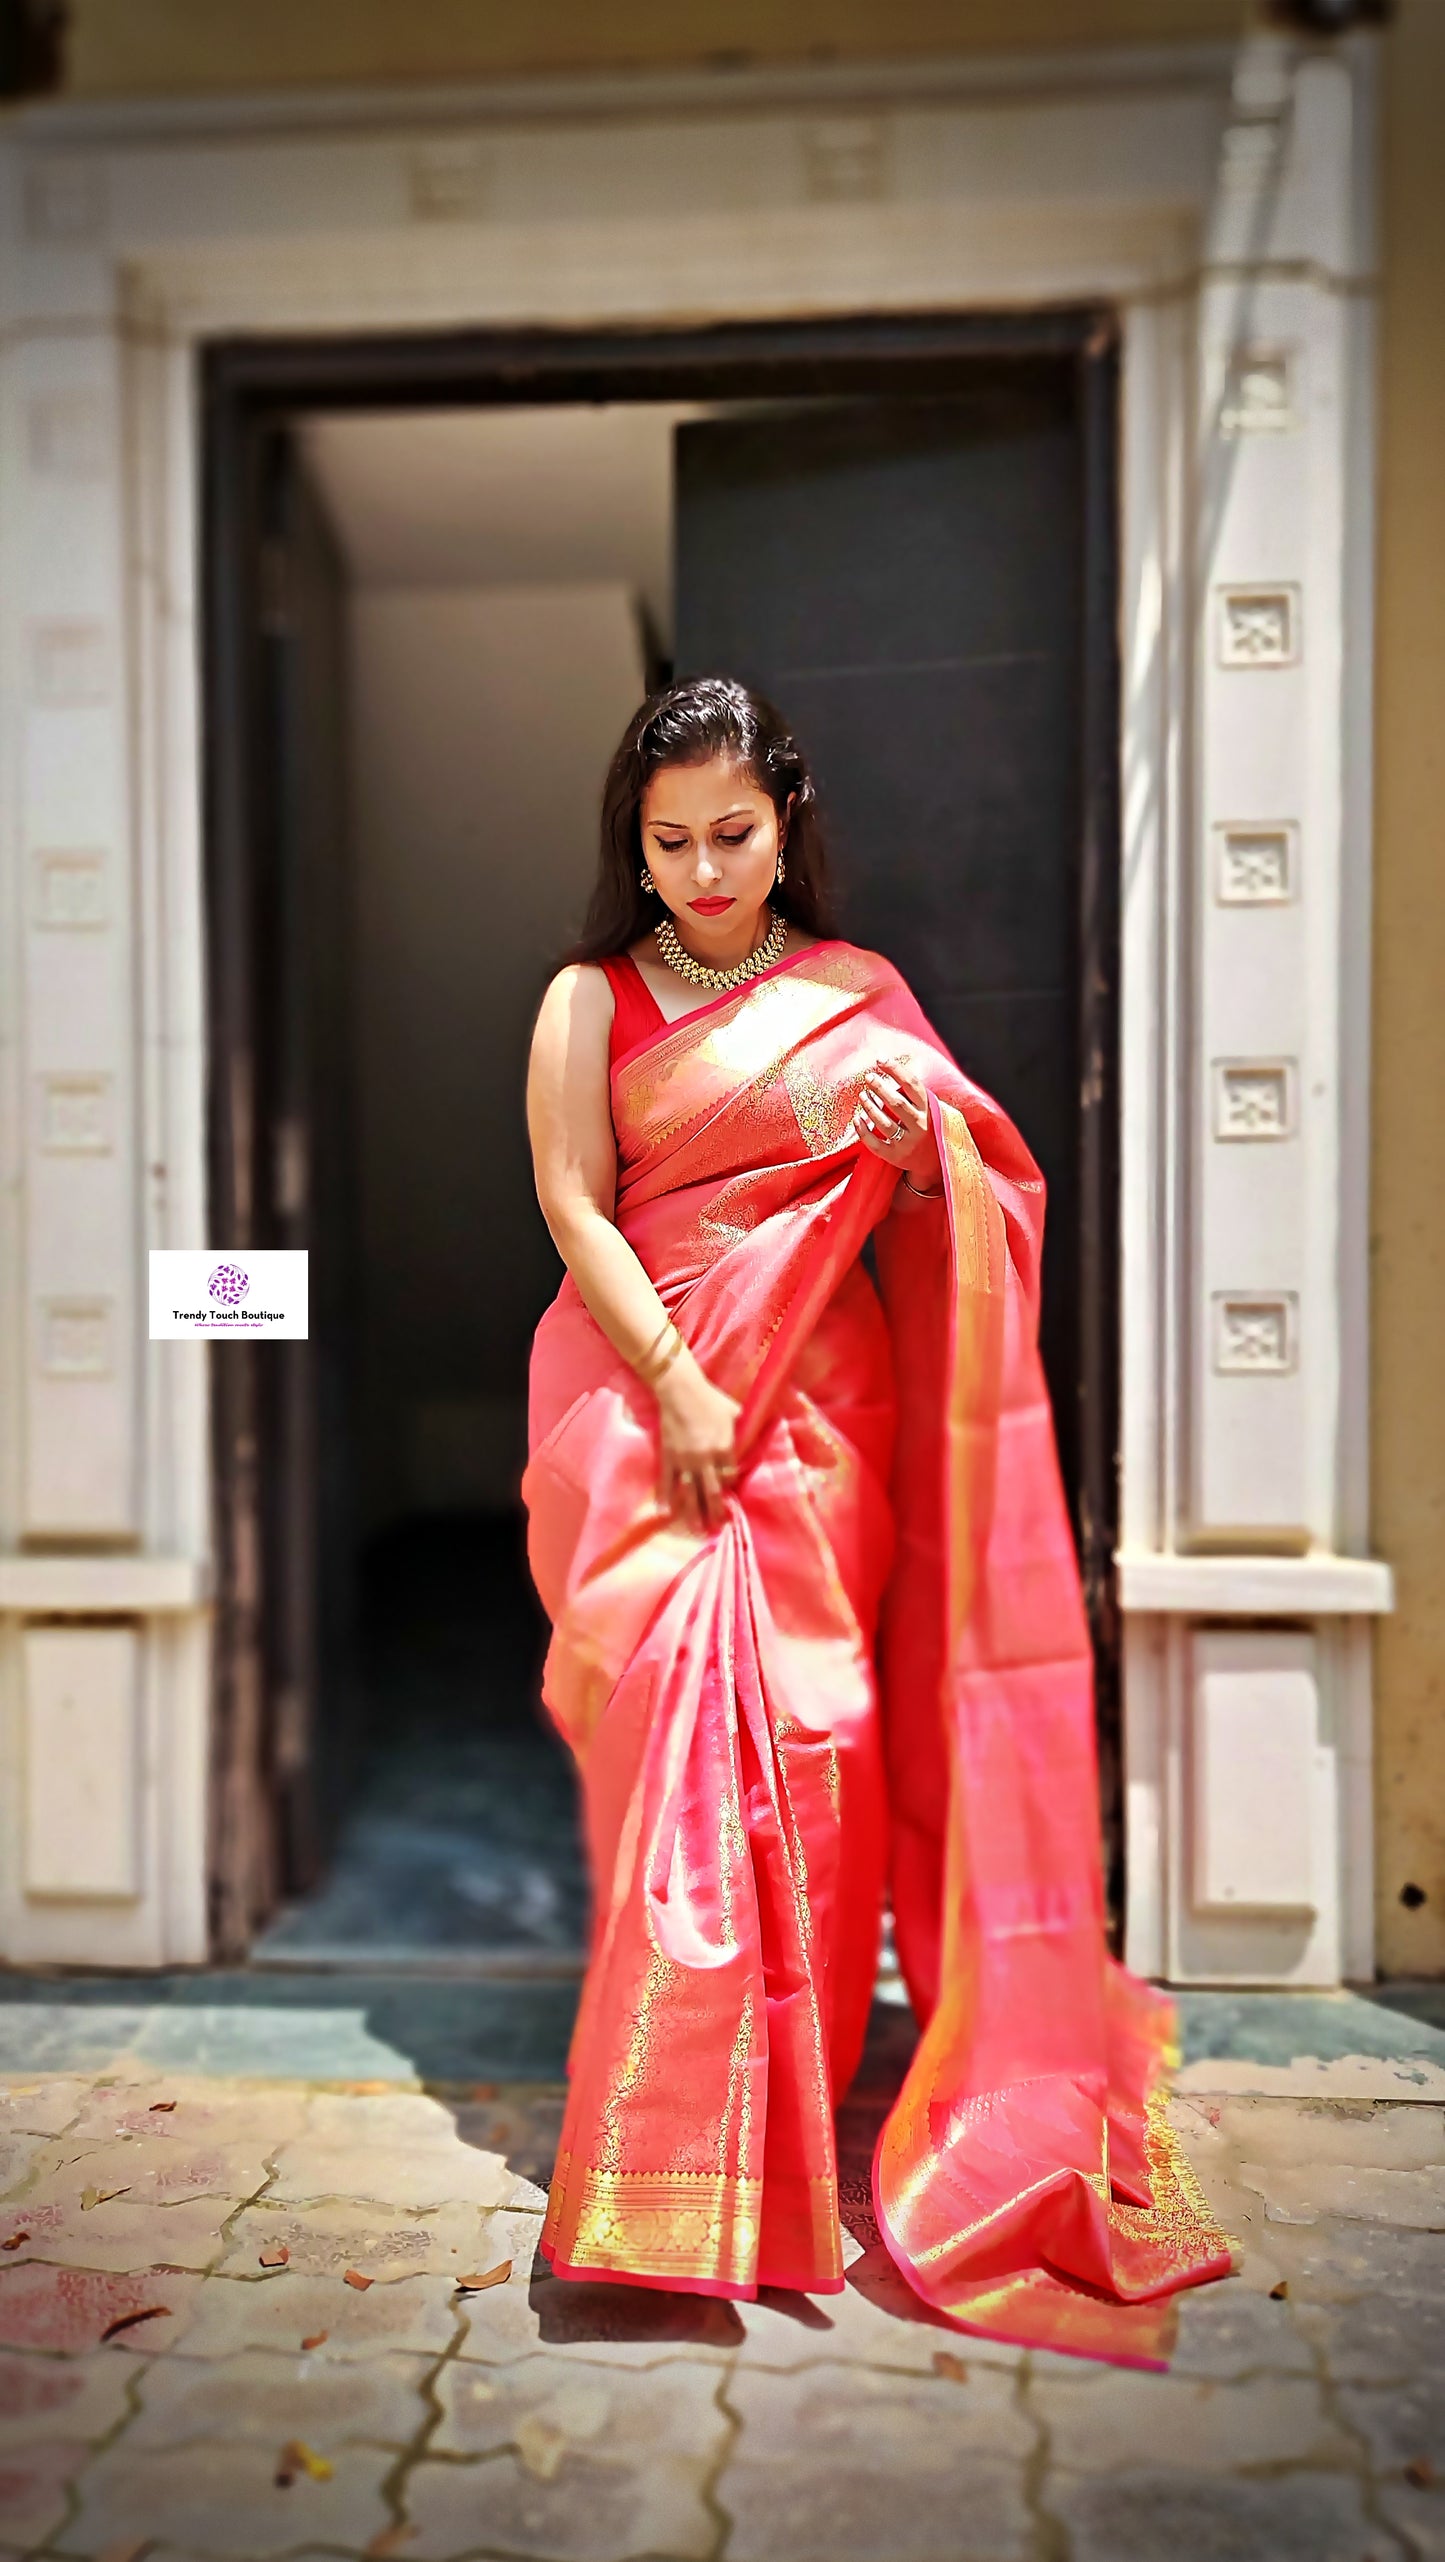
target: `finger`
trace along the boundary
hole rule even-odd
[[[724,1514],[723,1499],[715,1467],[710,1463],[704,1463],[698,1473],[698,1477],[701,1501],[706,1524],[710,1528],[719,1526]]]

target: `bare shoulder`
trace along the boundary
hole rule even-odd
[[[610,1024],[615,1006],[612,988],[604,970],[596,962],[570,963],[554,974],[543,995],[536,1020],[539,1033],[545,1027],[550,1037],[573,1029],[585,1032],[599,1025],[605,1030]]]

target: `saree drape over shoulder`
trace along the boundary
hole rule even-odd
[[[843,2284],[833,2112],[860,2060],[886,1890],[922,2040],[874,2155],[874,2204],[888,2252],[934,2312],[997,2336],[1147,2361],[1160,2355],[1172,2293],[1231,2265],[1164,2118],[1171,2008],[1106,1954],[1089,1639],[1036,1340],[1043,1184],[1016,1130],[952,1060],[890,963],[846,943],[825,942],[635,1046],[612,1070],[619,1171],[615,1217],[709,1376],[741,1401],[738,1474],[721,1528],[704,1534],[661,1508],[655,1404],[565,1280],[534,1339],[526,1498],[531,1566],[553,1626],[543,1698],[579,1763],[596,1915],[542,2247],[559,2273],[751,2298],[761,2285],[830,2292]],[[897,1198],[898,1174],[861,1146],[853,1117],[864,1072],[882,1059],[904,1060],[926,1084],[946,1189],[936,1205]],[[880,1287],[859,1257],[871,1232]]]

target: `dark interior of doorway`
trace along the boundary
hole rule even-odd
[[[723,327],[651,335],[514,333],[219,344],[205,356],[208,940],[212,1036],[209,1129],[213,1243],[313,1246],[312,1341],[303,1347],[233,1348],[212,1362],[218,1562],[212,1921],[217,1955],[243,1955],[286,1898],[313,1898],[271,1933],[276,1955],[377,1954],[394,1935],[366,1850],[381,1827],[412,1942],[485,1960],[580,1945],[582,1894],[565,1763],[535,1709],[542,1631],[511,1523],[416,1524],[357,1564],[347,1524],[347,1348],[355,1328],[354,1270],[315,1248],[349,1219],[345,1082],[329,1070],[328,1010],[345,1003],[319,955],[341,847],[318,781],[317,725],[334,718],[324,541],[293,465],[293,423],[314,411],[653,400],[728,403],[736,431],[698,443],[679,476],[692,501],[679,532],[679,658],[717,658],[790,698],[806,691],[847,802],[848,684],[847,579],[812,600],[834,643],[803,664],[786,627],[754,629],[729,563],[747,558],[749,534],[789,525],[792,570],[806,578],[837,544],[827,507],[769,515],[767,414],[791,410],[804,435],[858,461],[883,410],[984,402],[1067,419],[1070,441],[1072,674],[1056,822],[1069,832],[1069,911],[1046,983],[990,986],[986,807],[974,811],[974,861],[958,835],[968,775],[944,773],[945,799],[911,840],[928,854],[882,898],[878,876],[858,872],[843,929],[896,954],[946,1038],[994,1090],[977,1029],[1001,993],[1065,1010],[1074,1098],[1054,1166],[1056,1284],[1047,1298],[1046,1345],[1096,1645],[1105,1828],[1117,1906],[1120,1878],[1117,1640],[1111,1599],[1117,1445],[1116,973],[1115,331],[1106,313],[1070,312]],[[938,619],[909,708],[925,760],[956,730],[971,644],[930,557],[913,564]],[[939,960],[938,920],[957,906],[968,889],[974,930]],[[896,578],[884,522],[863,546],[881,579]],[[970,566],[986,571],[991,527],[982,509]],[[437,1873],[438,1821],[458,1854]],[[1028,1092],[1003,1093],[1032,1133]],[[1009,634],[994,632],[980,652],[1006,659]]]

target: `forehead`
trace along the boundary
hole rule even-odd
[[[650,776],[644,788],[642,803],[644,813],[652,818],[675,817],[688,822],[715,818],[728,809],[769,806],[767,795],[747,771],[730,758],[720,755],[698,763],[663,765]]]

